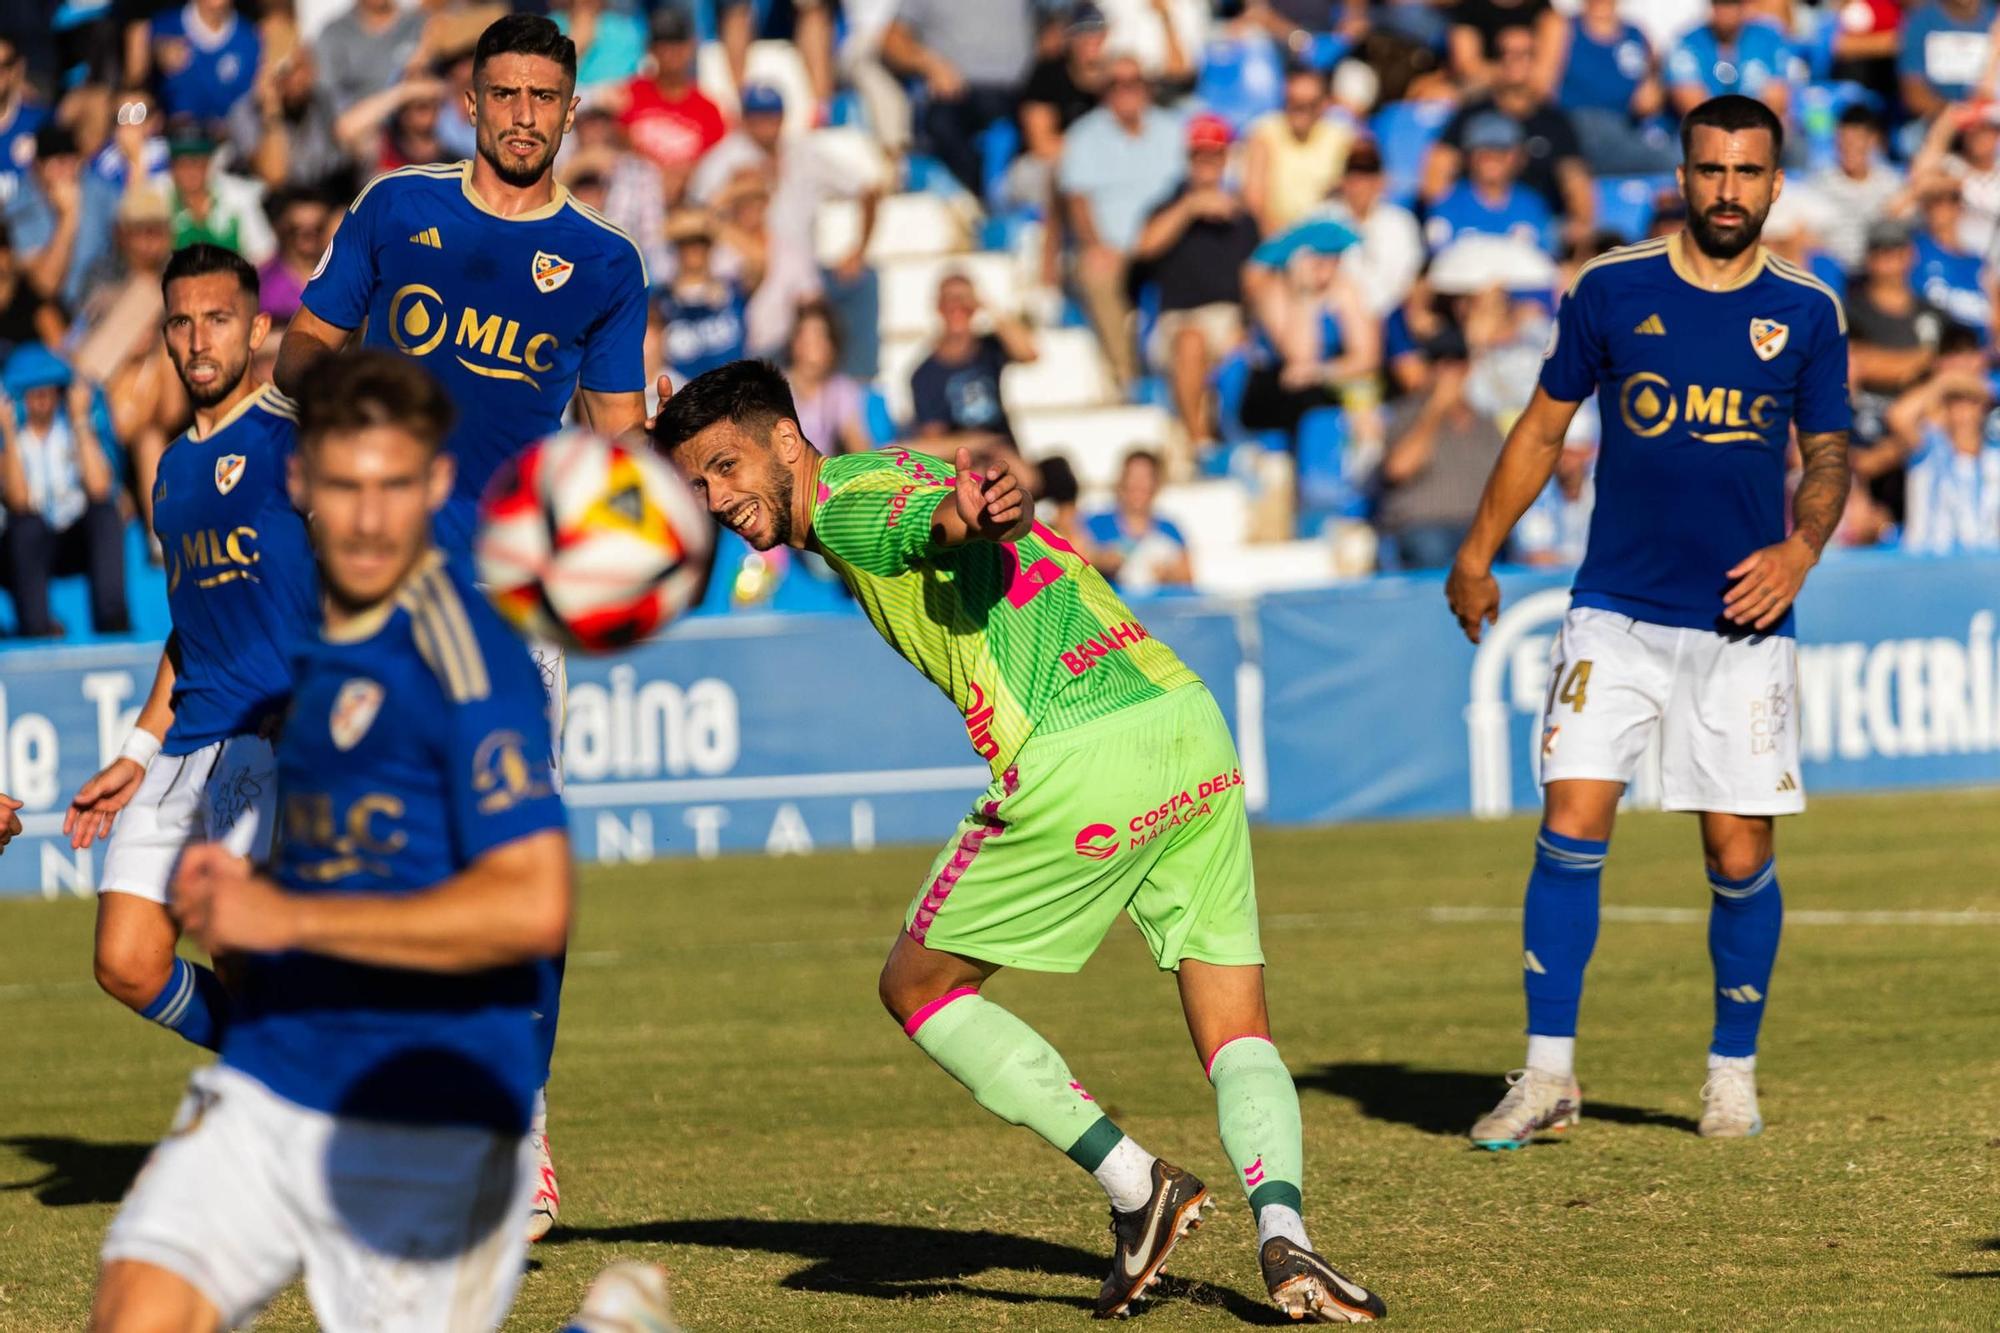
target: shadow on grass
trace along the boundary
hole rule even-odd
[[[951,1294],[1015,1304],[1052,1303],[1090,1310],[1108,1257],[1065,1244],[984,1230],[966,1231],[891,1223],[720,1218],[578,1228],[559,1225],[542,1243],[643,1243],[694,1246],[792,1256],[811,1261],[779,1284],[786,1289],[897,1300]],[[1249,1324],[1287,1326],[1281,1313],[1236,1291],[1168,1275],[1139,1308],[1140,1312],[1160,1298],[1218,1307]],[[1081,1291],[1071,1296],[1019,1291],[971,1282],[980,1275],[1003,1270],[1039,1272],[1077,1279]]]
[[[1993,1280],[2000,1279],[2000,1269],[1980,1270],[1961,1269],[1942,1271],[1939,1276],[1949,1280]],[[2000,1237],[1993,1237],[1980,1241],[1971,1247],[1977,1252],[1986,1253],[2000,1252]]]
[[[1324,1065],[1296,1076],[1297,1087],[1352,1100],[1367,1118],[1406,1125],[1427,1133],[1455,1137],[1464,1135],[1476,1119],[1491,1109],[1505,1089],[1504,1081],[1493,1073],[1414,1068],[1401,1062],[1349,1062]],[[1661,1127],[1691,1133],[1697,1132],[1697,1122],[1688,1117],[1652,1109],[1592,1099],[1585,1089],[1583,1118],[1628,1125]]]
[[[0,1184],[0,1191],[32,1191],[36,1200],[47,1208],[120,1202],[154,1146],[150,1143],[94,1142],[66,1136],[16,1136],[0,1138],[0,1147],[8,1148],[46,1169],[40,1177]]]

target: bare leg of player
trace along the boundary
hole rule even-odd
[[[165,985],[172,972],[179,929],[164,905],[129,893],[109,892],[99,895],[94,942],[94,970],[97,983],[108,994],[135,1012],[144,1012]]]
[[[183,1277],[157,1266],[133,1260],[115,1260],[102,1267],[89,1325],[91,1333],[211,1333],[222,1326],[220,1312]]]
[[[1273,1302],[1293,1318],[1310,1318],[1317,1322],[1362,1322],[1386,1314],[1383,1300],[1343,1274],[1312,1250],[1302,1216],[1303,1153],[1301,1120],[1295,1084],[1270,1037],[1262,965],[1216,965],[1184,958],[1176,971],[1182,1006],[1195,1049],[1214,1088],[1222,1144],[1236,1170],[1257,1226],[1259,1261]]]

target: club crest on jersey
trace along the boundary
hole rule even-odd
[[[383,686],[368,678],[352,678],[343,683],[336,695],[331,713],[329,727],[331,739],[340,751],[351,750],[368,732],[382,705],[385,693]]]
[[[566,259],[537,250],[532,262],[532,277],[537,288],[545,294],[554,292],[565,285],[574,272],[574,266]]]
[[[1762,318],[1752,318],[1749,324],[1749,334],[1753,351],[1763,361],[1771,361],[1781,353],[1788,343],[1789,327],[1776,321]]]
[[[238,454],[230,454],[219,457],[216,461],[214,479],[218,493],[226,495],[232,491],[241,479],[246,469],[247,461],[245,456]]]

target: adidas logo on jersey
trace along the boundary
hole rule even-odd
[[[1756,1003],[1764,999],[1763,994],[1753,985],[1747,983],[1739,986],[1720,988],[1720,993],[1732,1001],[1740,1003]]]
[[[441,238],[437,227],[431,227],[412,235],[408,238],[411,243],[431,248],[442,249]]]
[[[1665,336],[1667,331],[1660,316],[1656,313],[1650,315],[1633,329],[1635,334]]]
[[[1795,776],[1787,772],[1778,783],[1776,789],[1780,793],[1794,792],[1799,789]]]

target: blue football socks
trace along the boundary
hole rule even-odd
[[[212,970],[177,956],[168,980],[160,992],[140,1013],[141,1017],[174,1031],[190,1042],[217,1051],[230,1013],[230,1002],[226,991]]]
[[[1783,910],[1774,858],[1749,878],[1734,881],[1709,872],[1712,894],[1708,939],[1716,986],[1715,1019],[1711,1053],[1723,1057],[1753,1057],[1780,940]]]
[[[1534,1036],[1575,1037],[1585,969],[1593,951],[1599,927],[1599,885],[1609,842],[1566,837],[1543,828],[1538,832],[1534,864],[1526,894],[1523,923],[1524,985],[1527,999],[1528,1033]]]

